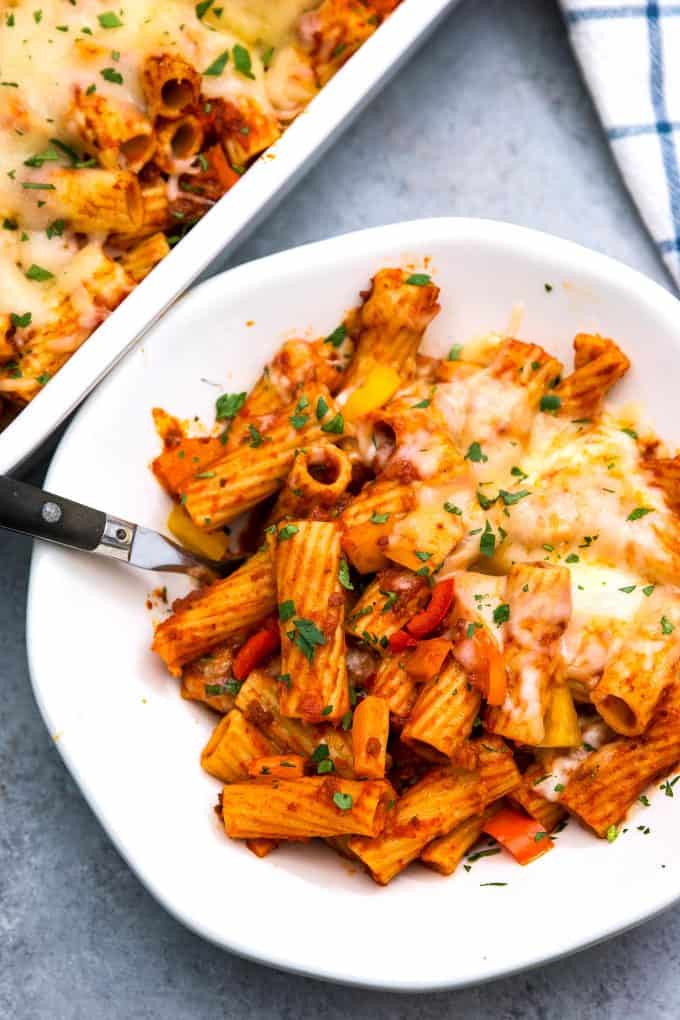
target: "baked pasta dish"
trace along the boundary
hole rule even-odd
[[[0,428],[36,395],[100,323],[270,145],[401,1],[391,0],[136,0],[121,7],[101,0],[5,0],[0,11]]]
[[[523,865],[554,849],[552,834],[572,816],[599,838],[627,838],[626,814],[636,802],[647,806],[649,784],[667,777],[680,758],[680,526],[680,460],[643,424],[635,408],[604,405],[607,392],[629,369],[629,360],[613,340],[595,334],[574,337],[574,366],[567,368],[538,344],[495,333],[452,348],[440,359],[418,353],[427,326],[440,310],[438,288],[428,272],[386,268],[377,272],[361,301],[327,338],[286,341],[250,393],[225,393],[217,400],[215,425],[200,436],[164,411],[154,411],[163,447],[152,469],[174,501],[168,527],[189,549],[226,561],[243,542],[250,553],[234,571],[178,600],[156,630],[153,646],[187,698],[205,703],[220,716],[200,762],[223,786],[217,811],[226,834],[262,857],[285,841],[325,840],[336,852],[362,864],[377,883],[387,884],[414,860],[448,876],[464,861],[506,849]],[[487,850],[471,849],[484,833]]]

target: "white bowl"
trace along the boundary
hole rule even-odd
[[[74,777],[115,844],[151,892],[181,921],[219,945],[272,965],[325,978],[401,990],[426,990],[478,982],[554,958],[615,934],[658,912],[680,897],[680,833],[675,802],[657,792],[650,807],[635,811],[628,832],[611,845],[593,838],[572,821],[553,852],[523,870],[504,854],[483,860],[445,880],[416,864],[384,890],[322,846],[281,848],[262,861],[225,838],[212,811],[220,785],[200,770],[199,754],[216,720],[209,710],[181,701],[174,682],[149,651],[154,613],[145,608],[147,593],[167,579],[40,544],[33,553],[27,635],[34,691],[47,726]],[[442,288],[442,311],[427,334],[427,350],[441,352],[473,335],[506,326],[513,303],[524,301],[526,312],[519,336],[536,340],[569,362],[572,337],[581,330],[614,336],[634,363],[616,398],[643,400],[661,434],[680,440],[676,366],[680,353],[680,304],[663,289],[624,266],[572,244],[520,228],[478,220],[439,219],[373,229],[272,256],[210,280],[184,298],[88,400],[65,435],[51,465],[46,488],[161,530],[170,504],[146,468],[158,447],[149,412],[157,404],[184,417],[199,415],[210,421],[218,393],[248,388],[284,338],[292,334],[323,335],[333,330],[377,268],[394,264],[425,266]]]

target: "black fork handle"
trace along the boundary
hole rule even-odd
[[[100,544],[108,518],[105,513],[42,490],[34,486],[0,475],[0,527],[31,536],[86,551],[92,551]]]

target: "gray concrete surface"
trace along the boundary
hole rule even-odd
[[[29,688],[24,645],[24,612],[30,548],[26,540],[1,534],[0,547],[0,1020],[119,1020],[229,1017],[238,1020],[344,1018],[427,1020],[444,1017],[559,1020],[564,1017],[672,1020],[680,1015],[680,908],[604,945],[533,972],[474,989],[417,997],[353,990],[277,973],[221,952],[182,928],[155,903],[120,859],[78,793],[41,722]],[[667,284],[665,274],[620,182],[574,64],[554,0],[467,0],[312,172],[240,250],[234,262],[362,226],[427,215],[460,214],[502,218],[550,231],[610,253]],[[464,918],[451,926],[451,952],[464,933]],[[546,905],[546,915],[533,923],[560,924]]]

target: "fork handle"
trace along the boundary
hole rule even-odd
[[[37,487],[0,475],[0,527],[81,550],[92,551],[100,545],[107,525],[107,515],[103,512],[41,490]]]

